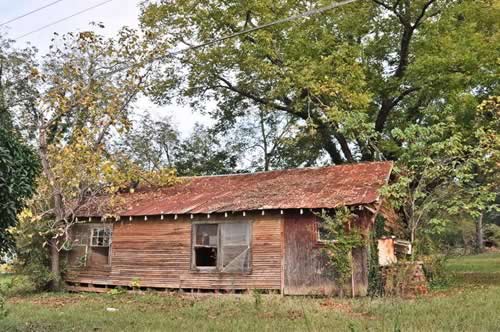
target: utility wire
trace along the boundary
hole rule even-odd
[[[359,0],[347,0],[343,1],[337,2],[330,5],[315,9],[310,10],[299,14],[264,24],[245,30],[222,37],[214,39],[210,41],[196,45],[171,53],[169,54],[173,55],[185,52],[186,51],[200,48],[220,42],[229,39],[245,34],[270,27],[276,25],[286,23],[298,19],[320,14],[322,13],[344,5],[358,1]]]
[[[37,12],[61,2],[65,0],[57,0],[35,9],[19,16],[13,18],[5,22],[1,23],[0,22],[0,27],[4,26],[25,17]]]
[[[18,40],[32,34],[40,31],[49,27],[57,24],[84,13],[99,7],[112,1],[114,0],[106,0],[95,5],[84,9],[73,14],[58,20],[50,23],[41,27],[24,34],[14,38],[14,40]]]
[[[146,63],[150,63],[164,59],[167,57],[174,56],[178,54],[197,49],[214,44],[236,37],[259,30],[267,28],[272,26],[289,22],[298,19],[312,16],[320,14],[333,9],[339,7],[355,2],[360,0],[347,0],[338,2],[326,6],[311,10],[295,15],[267,23],[248,29],[215,39],[199,44],[188,47],[174,52],[170,52],[164,56],[154,58]],[[128,65],[105,74],[107,76],[126,70],[133,65]]]

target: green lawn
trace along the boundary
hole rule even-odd
[[[454,274],[456,282],[466,284],[484,284],[500,285],[500,253],[485,253],[485,254],[469,256],[464,256],[451,259],[448,262],[448,269]]]
[[[462,273],[478,272],[489,273],[500,273],[500,253],[485,253],[485,254],[469,256],[464,256],[453,258],[448,261],[448,268],[452,271]]]
[[[195,297],[188,295],[161,295],[157,293],[142,295],[78,294],[36,294],[10,297],[7,304],[9,315],[0,322],[0,331],[168,331],[172,330],[191,331],[399,331],[500,331],[500,279],[497,274],[500,268],[500,253],[456,258],[450,261],[449,268],[459,276],[474,273],[496,276],[496,283],[490,281],[483,283],[483,279],[473,280],[465,278],[447,290],[435,291],[419,299],[405,300],[395,298],[373,299],[319,299],[304,297],[282,297],[275,295],[215,295]],[[117,312],[108,312],[106,308],[117,308]]]

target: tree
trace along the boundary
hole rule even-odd
[[[417,236],[442,232],[449,219],[449,215],[468,215],[473,218],[480,218],[484,211],[499,209],[495,201],[498,190],[498,170],[500,143],[498,136],[499,126],[498,118],[499,102],[498,96],[486,100],[475,109],[471,134],[466,133],[457,118],[457,113],[454,105],[450,105],[443,109],[437,109],[428,115],[428,122],[409,126],[405,130],[394,129],[392,135],[400,141],[400,159],[396,172],[397,180],[387,187],[385,193],[404,213],[407,229],[407,234],[413,243],[418,243]]]
[[[7,230],[8,228],[16,225],[17,219],[17,215],[25,205],[25,201],[31,197],[35,190],[35,181],[39,172],[39,162],[35,153],[31,148],[20,142],[18,135],[13,132],[0,127],[0,211],[3,211],[0,215],[0,254],[3,256],[13,250],[13,240]]]
[[[239,159],[239,167],[252,170],[263,171],[304,166],[312,166],[317,164],[318,160],[322,155],[322,148],[314,144],[311,133],[306,124],[291,117],[286,113],[267,112],[262,110],[248,112],[248,114],[239,116],[235,119],[220,119],[213,130],[222,135],[226,141],[238,142],[244,152]]]
[[[31,82],[38,88],[39,97],[24,113],[25,127],[34,131],[43,174],[39,182],[39,188],[27,214],[35,220],[49,221],[45,234],[49,240],[53,288],[58,288],[60,279],[59,252],[64,246],[70,228],[75,222],[75,212],[85,203],[100,195],[116,193],[120,187],[126,187],[129,183],[146,177],[139,169],[121,155],[113,155],[107,142],[111,134],[125,132],[130,126],[129,116],[132,103],[145,87],[145,80],[154,68],[150,62],[152,54],[133,30],[123,28],[116,39],[107,39],[93,32],[70,33],[57,38],[41,65],[32,68]],[[168,182],[173,178],[173,173],[168,171],[156,174]]]
[[[152,119],[150,115],[147,114],[139,118],[134,124],[131,130],[126,133],[122,141],[118,143],[118,149],[122,151],[137,164],[145,170],[151,171],[155,170],[159,170],[166,167],[173,168],[175,162],[174,157],[175,151],[180,143],[179,134],[172,124],[171,119],[166,117],[156,121]]]
[[[33,66],[36,62],[35,57],[36,49],[32,47],[21,49],[14,48],[11,41],[6,39],[0,34],[0,127],[10,130],[15,127],[14,121],[18,112],[22,109],[26,107],[37,98],[37,91],[29,79],[33,74],[32,70]]]
[[[176,84],[172,84],[172,76],[158,73],[153,94],[157,101],[168,100],[176,88],[195,106],[202,108],[205,101],[212,99],[218,102],[214,117],[238,117],[252,109],[258,110],[263,107],[274,112],[286,112],[292,117],[306,121],[316,132],[315,138],[336,164],[349,161],[380,159],[380,153],[391,159],[397,159],[398,142],[391,134],[392,129],[406,127],[425,120],[426,109],[447,103],[460,93],[467,93],[476,106],[495,89],[497,80],[495,76],[497,53],[490,45],[497,44],[496,24],[498,15],[491,1],[419,0],[415,1],[373,0],[357,2],[324,14],[271,27],[208,45],[164,59],[167,73],[181,65]],[[202,3],[190,1],[173,2],[165,1],[145,3],[141,19],[145,30],[160,36],[157,40],[181,47],[200,44],[320,6],[321,2],[301,2],[287,1],[279,3],[271,1],[223,2],[216,0],[207,0]]]
[[[196,124],[192,134],[186,139],[182,141],[175,153],[175,167],[179,175],[189,176],[200,175],[211,175],[233,173],[237,167],[240,151],[240,147],[238,143],[224,141],[210,130],[200,124]]]
[[[13,250],[13,240],[7,229],[16,225],[17,215],[24,206],[26,200],[32,196],[35,190],[35,181],[39,171],[39,162],[35,153],[30,147],[23,142],[13,123],[12,112],[16,111],[34,97],[32,87],[23,79],[31,74],[29,66],[33,60],[33,49],[18,50],[11,47],[10,41],[4,40],[0,37],[0,212],[0,254],[4,256]]]

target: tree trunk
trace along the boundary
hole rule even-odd
[[[58,243],[57,239],[52,239],[50,242],[51,269],[51,272],[53,276],[53,278],[50,285],[50,289],[54,291],[60,290],[61,282],[60,259],[60,257],[58,247]]]
[[[479,217],[476,221],[476,252],[481,254],[484,250],[484,246],[483,229],[483,213],[481,213]]]
[[[52,187],[54,210],[54,217],[55,221],[53,230],[57,234],[57,229],[64,221],[65,213],[62,192],[56,180],[51,168],[48,155],[47,135],[45,126],[42,124],[39,130],[39,155],[42,165],[43,175],[47,177]],[[53,276],[53,279],[50,286],[51,290],[58,290],[60,286],[61,275],[58,245],[58,237],[51,239],[50,244],[51,268],[51,272]]]
[[[264,171],[268,171],[269,170],[270,158],[268,151],[268,146],[267,137],[265,129],[265,123],[264,114],[262,110],[261,109],[259,113],[260,127],[262,138],[263,147],[264,167]]]

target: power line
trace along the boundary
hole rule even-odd
[[[73,14],[58,20],[50,23],[41,27],[24,34],[14,38],[14,40],[18,40],[32,34],[40,31],[49,27],[57,24],[84,13],[99,7],[112,1],[114,0],[106,0],[95,5],[84,9]]]
[[[270,27],[276,25],[285,23],[301,18],[303,18],[319,14],[333,9],[345,5],[358,1],[359,0],[347,0],[343,1],[337,2],[327,6],[315,9],[310,10],[296,15],[281,19],[258,26],[245,30],[222,37],[214,39],[210,41],[201,44],[195,45],[169,54],[173,55],[185,52],[186,51],[200,48],[220,42],[229,39],[245,34]]]
[[[19,16],[13,18],[5,22],[1,23],[0,22],[0,27],[4,26],[20,19],[30,15],[37,12],[61,2],[65,0],[57,0],[55,1],[54,1],[41,7],[35,9]]]
[[[192,50],[201,48],[210,45],[218,43],[225,40],[229,39],[252,32],[270,27],[276,25],[286,23],[297,19],[302,18],[308,17],[320,14],[333,9],[339,7],[355,2],[360,0],[346,0],[331,4],[326,6],[311,10],[298,14],[264,24],[248,29],[225,36],[218,38],[216,38],[206,42],[188,47],[174,52],[170,52],[165,56],[158,57],[151,60],[146,63],[150,63],[164,59],[168,56],[172,56]],[[107,76],[126,70],[133,65],[129,65],[117,69],[104,75]]]

